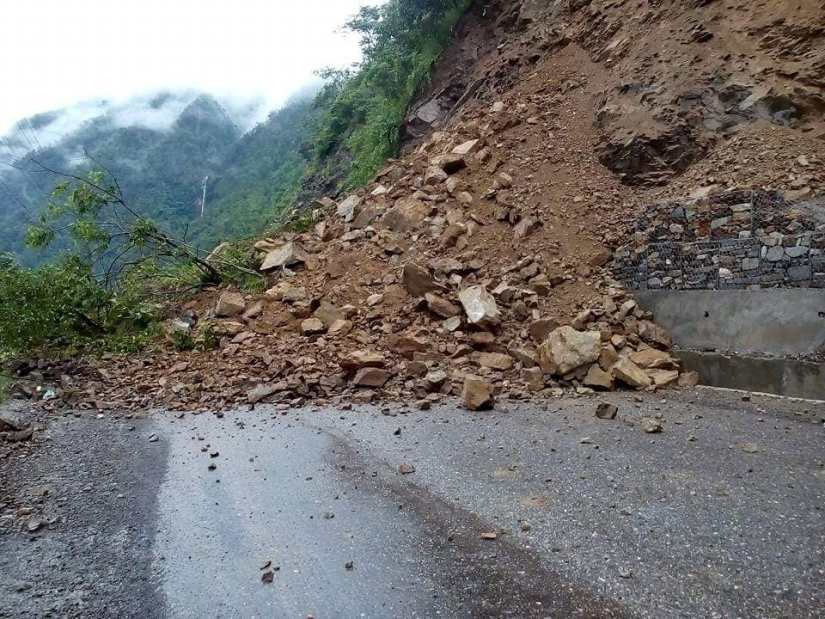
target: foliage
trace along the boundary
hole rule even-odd
[[[470,4],[470,0],[390,0],[381,6],[364,6],[346,26],[360,35],[363,60],[357,71],[326,71],[320,74],[328,80],[317,101],[326,111],[314,143],[316,171],[322,171],[335,151],[342,150],[348,153],[351,166],[344,181],[344,187],[363,185],[369,181],[389,157],[397,154],[400,137],[399,132],[411,101],[429,77],[433,65],[448,42],[455,24]]]
[[[110,337],[115,348],[130,348],[130,334],[146,329],[154,318],[151,308],[125,294],[117,294],[104,288],[94,277],[89,266],[76,257],[66,257],[54,263],[34,268],[22,267],[10,257],[5,257],[0,264],[0,351],[4,354],[21,354],[43,347],[78,348],[104,337]]]

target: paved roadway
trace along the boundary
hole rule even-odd
[[[352,410],[239,411],[222,416],[155,414],[142,419],[102,418],[87,413],[50,419],[33,453],[0,461],[0,616],[267,617],[823,617],[825,607],[825,405],[703,390],[644,397],[638,403],[630,393],[605,396],[619,406],[618,420],[594,419],[595,397],[552,400],[542,407],[509,403],[496,412],[471,413],[446,405],[426,412],[357,407]],[[28,516],[13,516],[23,506],[48,523],[34,534],[20,531]],[[664,432],[646,435],[639,426],[641,416],[660,416]],[[415,467],[413,473],[400,474],[400,465]],[[271,570],[273,583],[260,581]]]

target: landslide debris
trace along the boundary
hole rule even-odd
[[[198,321],[173,319],[174,328],[187,330],[203,349],[177,353],[170,345],[150,354],[104,360],[80,388],[62,391],[56,403],[93,407],[220,409],[244,403],[278,402],[283,408],[307,402],[374,401],[383,398],[414,402],[422,408],[448,394],[463,398],[468,409],[484,408],[496,402],[558,394],[567,389],[583,392],[621,388],[652,390],[697,382],[669,353],[670,337],[608,271],[615,249],[631,241],[637,216],[647,204],[714,188],[759,187],[814,197],[825,185],[825,133],[822,70],[825,59],[825,7],[812,0],[793,3],[664,0],[653,2],[501,0],[476,4],[457,27],[455,40],[434,68],[430,89],[410,111],[402,157],[388,162],[371,184],[347,196],[325,196],[313,206],[313,228],[261,240],[256,246],[268,284],[265,294],[252,295],[229,289],[208,292],[178,308]]]

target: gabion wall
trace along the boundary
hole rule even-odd
[[[735,191],[703,199],[666,202],[650,206],[636,224],[633,243],[616,251],[613,265],[616,276],[633,289],[713,289],[787,287],[825,287],[825,222],[825,216],[815,204],[789,205],[778,194],[758,191]]]

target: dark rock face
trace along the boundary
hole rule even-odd
[[[666,183],[671,176],[686,169],[692,162],[704,155],[704,147],[700,144],[692,130],[685,126],[681,126],[651,134],[615,134],[600,144],[598,153],[599,161],[613,172],[619,175],[624,183],[632,185],[657,185]]]

